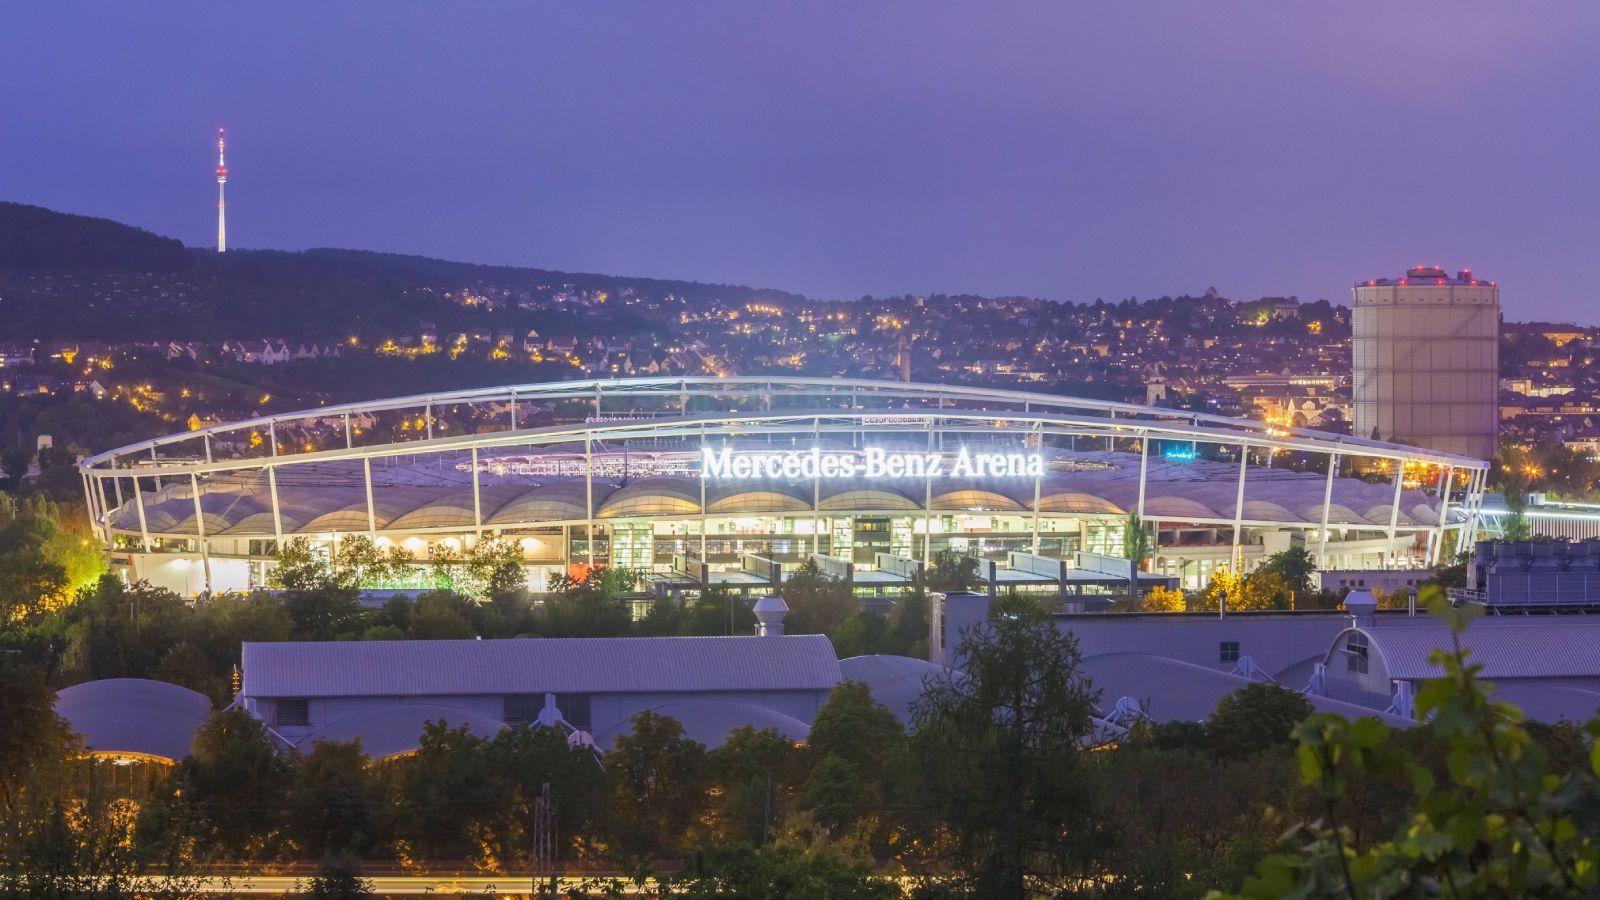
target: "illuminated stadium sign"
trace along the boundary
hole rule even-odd
[[[1044,457],[1038,454],[993,452],[971,452],[962,447],[953,457],[941,452],[890,451],[879,448],[867,448],[860,452],[823,451],[819,449],[771,452],[747,452],[728,449],[714,450],[707,448],[702,451],[701,470],[703,477],[714,479],[808,479],[970,477],[1040,477],[1045,473]]]

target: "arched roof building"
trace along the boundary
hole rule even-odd
[[[212,704],[205,695],[177,685],[148,679],[116,678],[86,682],[63,689],[57,694],[56,711],[82,737],[85,747],[92,755],[146,759],[174,764],[188,755],[195,735],[211,714]]]

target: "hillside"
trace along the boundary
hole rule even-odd
[[[415,332],[422,321],[434,322],[441,332],[474,328],[549,329],[576,335],[616,327],[657,325],[650,310],[667,295],[693,300],[795,300],[798,295],[739,286],[471,264],[404,255],[333,249],[303,251],[231,250],[225,254],[184,248],[179,242],[118,223],[16,204],[0,204],[0,339],[194,340],[201,341],[271,337],[324,341],[355,335],[373,339]],[[615,298],[630,293],[634,302],[592,309],[551,310],[548,300],[557,293],[603,292]],[[463,294],[493,298],[490,303],[462,303]],[[518,304],[541,307],[533,313]]]
[[[192,257],[179,241],[107,219],[61,213],[41,207],[0,201],[0,270],[75,269],[102,271],[178,272],[192,266]]]

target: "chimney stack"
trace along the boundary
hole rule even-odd
[[[756,635],[764,637],[775,637],[784,635],[783,621],[790,609],[780,596],[766,596],[757,601],[752,609],[757,620]]]

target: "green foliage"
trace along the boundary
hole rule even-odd
[[[833,689],[827,702],[814,719],[807,749],[815,767],[802,787],[802,807],[811,811],[818,824],[840,831],[852,828],[862,817],[877,813],[895,792],[895,767],[905,750],[905,733],[897,716],[873,699],[866,685],[847,680]]]
[[[609,843],[619,860],[643,860],[676,855],[689,846],[706,797],[707,759],[704,746],[686,737],[678,721],[645,710],[632,718],[630,734],[619,736],[606,759],[607,776],[612,788],[607,806]]]
[[[1063,889],[1088,873],[1095,850],[1090,814],[1096,790],[1082,769],[1080,745],[1090,733],[1098,694],[1078,670],[1080,657],[1075,638],[1061,631],[1037,605],[1025,599],[1003,598],[992,606],[986,622],[963,631],[956,655],[964,669],[933,680],[914,710],[913,760],[923,780],[918,792],[941,827],[943,846],[961,865],[957,881],[977,896],[1023,897],[1028,890]]]
[[[1293,745],[1295,728],[1313,712],[1311,704],[1299,693],[1273,683],[1252,683],[1223,698],[1205,724],[1211,748],[1221,756],[1243,758]]]
[[[976,558],[946,548],[935,554],[925,576],[927,589],[943,593],[974,590],[980,586],[977,576],[978,562]]]
[[[230,857],[244,860],[270,854],[281,836],[285,801],[294,775],[291,764],[268,735],[264,726],[241,708],[215,712],[195,736],[192,752],[179,766],[170,783],[173,790],[169,803],[189,809],[204,823],[200,829],[207,845]]]
[[[41,207],[11,202],[0,202],[0,269],[77,269],[140,272],[180,272],[192,266],[193,257],[180,241],[107,219],[62,213]]]
[[[836,631],[842,622],[859,612],[861,604],[852,594],[848,584],[822,572],[815,561],[808,558],[803,565],[791,573],[786,574],[779,591],[790,611],[785,621],[785,632],[793,634],[827,634]]]
[[[1416,699],[1422,729],[1444,748],[1442,781],[1382,723],[1369,717],[1350,722],[1332,714],[1315,715],[1300,726],[1298,756],[1302,783],[1316,790],[1324,805],[1321,819],[1294,832],[1304,841],[1295,851],[1268,856],[1245,882],[1240,897],[1271,897],[1343,894],[1347,896],[1415,896],[1438,892],[1461,897],[1537,896],[1585,897],[1600,891],[1600,841],[1593,826],[1600,817],[1600,750],[1591,750],[1588,765],[1562,774],[1552,770],[1549,752],[1533,740],[1517,709],[1491,699],[1459,637],[1477,611],[1474,607],[1451,608],[1435,588],[1428,605],[1431,614],[1448,622],[1457,636],[1452,649],[1436,650],[1431,659],[1445,674],[1425,682]],[[1414,798],[1409,818],[1389,839],[1361,848],[1345,823],[1347,796],[1355,779],[1375,773],[1398,773],[1409,782]],[[1590,737],[1600,734],[1600,720],[1587,726]]]
[[[809,848],[786,844],[755,846],[744,844],[712,844],[698,848],[687,858],[682,872],[663,877],[663,895],[690,898],[740,898],[744,900],[784,900],[788,898],[829,898],[833,900],[888,900],[902,896],[900,889],[892,880],[875,876],[870,861],[851,858],[831,848]]]
[[[748,726],[733,731],[723,745],[710,751],[707,757],[707,776],[712,786],[709,815],[713,835],[722,842],[765,843],[786,814],[804,768],[803,751],[776,730],[758,730]]]
[[[1257,571],[1274,573],[1283,580],[1289,589],[1296,591],[1309,591],[1313,589],[1312,580],[1317,568],[1313,555],[1302,546],[1294,546],[1269,556]]]
[[[106,571],[105,563],[85,521],[81,516],[67,517],[65,508],[36,493],[20,501],[8,493],[0,493],[0,634],[36,622],[66,607],[77,590],[92,584]]]
[[[333,900],[374,896],[373,882],[362,877],[358,860],[347,857],[330,857],[323,860],[317,872],[308,882],[303,896]]]
[[[313,857],[358,858],[373,854],[386,844],[392,824],[385,787],[363,753],[359,742],[322,741],[315,744],[311,753],[297,760],[288,793],[286,831],[302,853]]]

